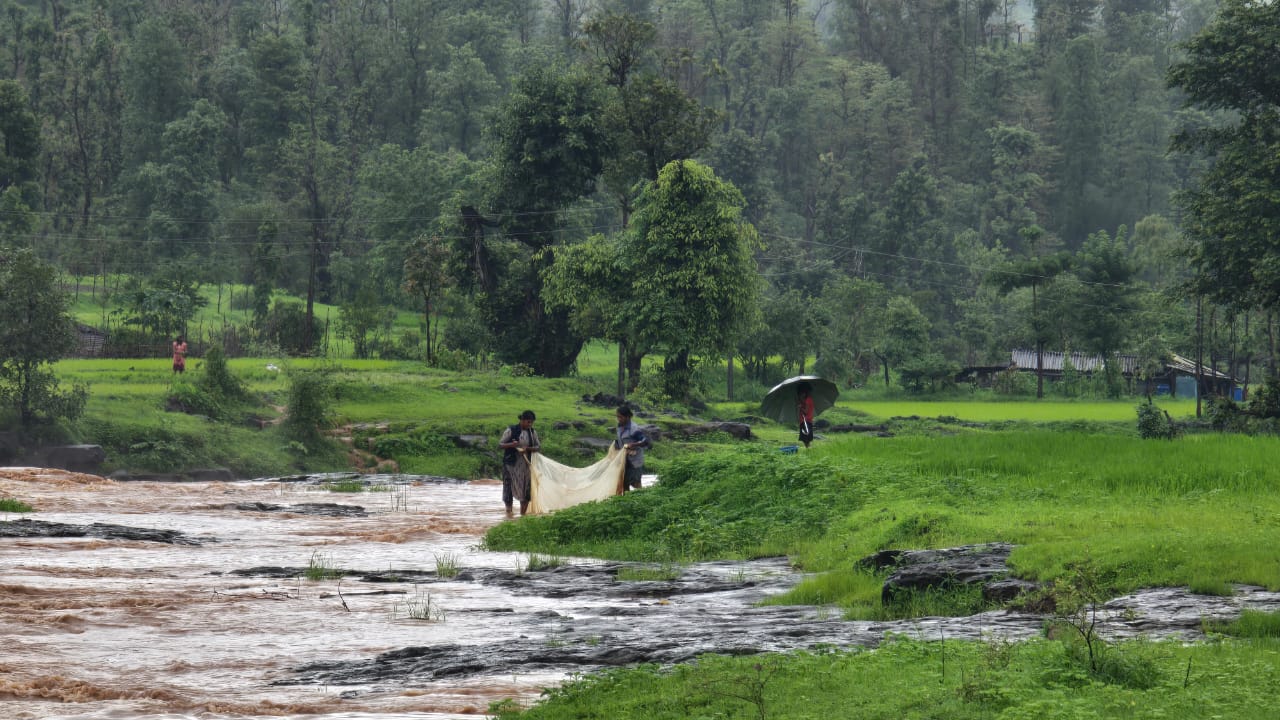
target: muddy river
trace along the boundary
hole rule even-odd
[[[931,638],[1034,637],[1044,619],[1010,612],[896,623],[845,622],[831,609],[755,607],[757,600],[793,585],[800,578],[783,559],[689,565],[674,579],[621,582],[617,564],[575,558],[541,567],[545,558],[477,549],[485,529],[504,520],[499,484],[406,476],[363,476],[364,492],[334,492],[328,476],[219,483],[120,482],[51,470],[0,468],[0,497],[21,499],[39,512],[0,515],[0,706],[4,718],[146,719],[275,717],[371,720],[483,717],[489,703],[506,698],[533,703],[542,689],[578,672],[637,662],[680,662],[704,652],[754,652],[831,645],[873,646],[889,632]],[[1231,617],[1243,607],[1280,609],[1280,594],[1242,587],[1233,598],[1206,598],[1171,589],[1140,593],[1108,603],[1104,616],[1110,635],[1196,636],[1202,616]]]

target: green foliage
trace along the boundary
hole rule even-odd
[[[1259,387],[1252,389],[1247,407],[1250,414],[1260,418],[1280,418],[1280,377],[1270,377]]]
[[[1280,146],[1280,122],[1270,102],[1261,100],[1274,90],[1272,75],[1273,51],[1280,39],[1280,6],[1243,0],[1226,0],[1211,24],[1187,43],[1185,58],[1172,65],[1168,74],[1170,85],[1184,91],[1188,105],[1208,111],[1229,110],[1213,123],[1189,124],[1177,138],[1175,149],[1212,158],[1210,165],[1178,200],[1187,214],[1186,233],[1196,243],[1191,258],[1195,273],[1193,284],[1198,294],[1234,307],[1262,308],[1273,311],[1280,307],[1280,251],[1276,221],[1280,214],[1280,185],[1276,181],[1274,159]]]
[[[1146,439],[1174,439],[1179,433],[1178,427],[1164,411],[1151,403],[1137,405],[1137,428],[1139,437]]]
[[[306,352],[307,325],[304,305],[296,300],[278,298],[272,305],[261,331],[262,337],[273,345],[290,354],[298,354]],[[323,333],[323,327],[317,318],[312,318],[311,338],[320,337]]]
[[[0,246],[0,408],[16,411],[18,421],[24,430],[31,431],[35,425],[51,423],[61,419],[74,420],[79,417],[87,401],[88,389],[78,384],[66,391],[59,390],[59,381],[48,366],[75,347],[74,327],[67,311],[67,299],[57,286],[55,268],[38,259],[30,250],[15,250]]]
[[[1215,645],[1133,641],[1115,644],[1115,657],[1138,658],[1146,670],[1129,676],[1140,682],[1093,681],[1078,671],[1058,641],[1036,640],[1021,642],[921,641],[892,636],[873,651],[823,649],[779,655],[701,656],[694,662],[666,668],[651,665],[614,669],[575,678],[545,693],[540,703],[521,711],[512,703],[489,708],[495,717],[505,720],[556,720],[572,718],[619,718],[625,720],[671,720],[718,717],[823,718],[846,717],[854,707],[858,717],[882,720],[910,717],[925,718],[1031,720],[1035,718],[1127,718],[1137,714],[1188,719],[1216,714],[1254,720],[1264,720],[1272,712],[1269,695],[1280,681],[1272,659],[1274,644],[1234,642]]]
[[[27,513],[31,512],[35,509],[30,505],[14,498],[0,497],[0,512],[9,513]]]
[[[302,574],[309,581],[316,582],[324,580],[341,578],[346,573],[336,565],[332,556],[314,550],[309,560],[307,567]]]
[[[496,550],[522,548],[531,550],[568,552],[590,547],[590,554],[621,559],[651,557],[676,562],[717,557],[751,557],[774,554],[822,531],[832,519],[860,503],[865,492],[862,479],[836,472],[824,462],[757,448],[734,448],[680,456],[664,466],[661,483],[642,492],[630,493],[610,500],[573,507],[548,516],[537,516],[495,527],[486,536],[485,545]]]
[[[286,437],[300,444],[309,451],[317,450],[324,442],[322,431],[331,421],[334,388],[331,377],[332,373],[326,369],[307,369],[293,368],[288,371],[288,393],[287,412],[283,427]]]
[[[1238,618],[1230,621],[1208,621],[1204,623],[1206,632],[1218,633],[1234,637],[1258,639],[1262,638],[1271,639],[1280,638],[1280,613],[1248,609],[1244,609]]]
[[[189,277],[157,278],[145,284],[134,280],[121,299],[123,306],[125,323],[135,325],[153,337],[168,338],[179,335],[184,335],[188,324],[199,308],[208,302],[199,291],[199,282]]]

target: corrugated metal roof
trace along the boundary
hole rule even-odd
[[[1072,366],[1082,372],[1091,373],[1103,369],[1102,355],[1077,352],[1066,353],[1055,351],[1042,352],[1044,371],[1061,372],[1064,366],[1064,359],[1069,358]],[[1014,366],[1032,370],[1037,368],[1036,350],[1016,349],[1011,351],[1011,361]],[[1167,367],[1192,375],[1196,374],[1196,363],[1174,353]],[[1139,364],[1139,356],[1117,353],[1115,357],[1119,362],[1123,374],[1135,374]],[[1206,377],[1227,380],[1233,379],[1228,375],[1205,366],[1202,373]]]

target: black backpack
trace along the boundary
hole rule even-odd
[[[513,465],[517,463],[519,454],[516,448],[504,448],[504,453],[503,460],[504,464]],[[516,424],[509,427],[512,440],[518,440],[522,430],[520,424]]]

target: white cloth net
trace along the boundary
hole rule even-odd
[[[594,464],[585,468],[573,468],[550,459],[541,453],[536,453],[530,458],[532,493],[529,511],[535,514],[547,513],[582,503],[602,499],[622,493],[626,453],[611,447],[607,456]]]

